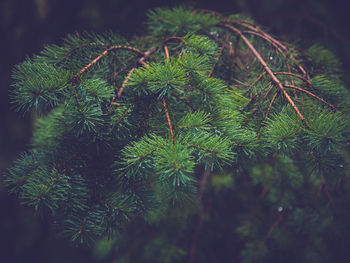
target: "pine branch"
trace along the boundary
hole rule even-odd
[[[288,94],[285,90],[281,82],[277,79],[275,75],[258,52],[250,42],[243,34],[240,30],[230,25],[226,24],[218,24],[218,26],[226,28],[239,35],[244,42],[258,60],[260,63],[264,68],[267,73],[275,83],[280,89],[290,105],[291,105],[302,121],[304,125],[304,126],[308,127],[308,126],[304,117],[301,113],[299,109],[295,104]]]
[[[288,58],[287,57],[284,52],[276,42],[279,43],[279,42],[270,38],[265,34],[259,33],[260,32],[250,31],[242,31],[242,34],[250,34],[258,36],[266,40],[267,41],[274,47],[279,51],[284,58]],[[286,46],[285,49],[287,50]]]
[[[269,87],[270,87],[270,88],[264,96],[263,99],[263,101],[274,86],[273,84],[272,86],[272,81],[271,81],[257,91],[254,95],[250,97],[250,99],[242,106],[244,107],[250,103],[263,91]]]
[[[175,139],[173,129],[172,124],[169,113],[167,107],[165,97],[163,97],[162,100],[163,105],[167,120],[169,128],[169,130],[171,134],[172,142],[175,143]]]
[[[279,93],[279,91],[276,91],[270,102],[270,103],[266,112],[265,115],[264,119],[257,134],[257,138],[259,138],[262,130],[268,117],[269,113],[274,102]]]
[[[350,187],[337,179],[347,174],[350,167],[348,143],[350,120],[347,104],[350,94],[341,82],[339,61],[332,53],[317,45],[302,53],[267,33],[250,20],[238,15],[226,17],[214,11],[180,8],[161,8],[150,12],[146,34],[127,42],[113,33],[101,35],[69,36],[62,45],[50,45],[36,56],[15,67],[13,100],[21,111],[40,110],[41,115],[36,121],[30,152],[23,154],[5,176],[3,182],[26,203],[41,211],[50,210],[59,232],[75,242],[89,243],[106,235],[113,237],[119,231],[115,246],[126,246],[114,253],[127,261],[152,261],[156,253],[158,261],[171,262],[184,261],[185,254],[192,263],[207,245],[200,241],[205,212],[209,214],[207,231],[222,229],[240,235],[229,240],[239,244],[240,260],[252,262],[264,260],[277,250],[278,242],[265,243],[278,226],[289,233],[286,244],[303,236],[316,225],[319,233],[330,233],[330,220],[340,220],[328,206],[347,204],[347,199],[335,193],[331,196],[330,186],[337,186],[345,193]],[[281,206],[288,208],[288,225],[281,225],[282,213],[270,226],[271,214],[264,208]],[[317,189],[324,192],[328,201],[310,204],[309,197]],[[186,225],[193,213],[195,205],[199,207],[192,230]],[[124,253],[133,253],[133,247],[146,249],[130,257]],[[147,228],[151,235],[137,235]],[[188,252],[183,249],[182,242],[188,242]],[[226,202],[231,202],[235,209],[227,209]],[[207,187],[209,191],[204,205],[203,198]],[[225,211],[225,218],[219,216]]]
[[[286,61],[286,65],[287,67],[288,73],[291,73],[291,68],[288,62],[289,61]],[[294,82],[293,76],[290,76],[291,84],[294,85],[295,85]],[[297,95],[295,90],[293,90],[294,97],[297,98]]]
[[[218,53],[218,54],[215,59],[216,59],[216,61],[213,65],[208,75],[209,79],[211,77],[213,73],[218,61],[219,61],[222,54],[224,48],[224,44],[222,44]]]
[[[135,69],[135,67],[133,67],[128,73],[121,86],[117,93],[117,97],[116,95],[111,101],[110,106],[116,102],[117,102],[117,101],[121,96],[123,92],[123,91],[125,88],[133,73]]]
[[[88,70],[94,65],[98,62],[105,56],[112,51],[117,50],[127,50],[132,51],[139,54],[144,57],[146,54],[143,52],[133,47],[125,46],[112,46],[110,47],[104,51],[87,65],[72,77],[72,81],[74,82],[75,81]]]
[[[307,94],[311,96],[316,99],[325,104],[332,110],[337,111],[337,108],[333,105],[327,102],[321,98],[311,92],[299,87],[295,86],[296,85],[282,84],[286,87],[289,87],[294,89],[297,90],[298,90]]]
[[[284,57],[289,59],[298,66],[299,70],[304,74],[302,75],[306,76],[308,80],[310,78],[308,74],[302,65],[300,65],[292,55],[287,56],[285,53],[288,49],[285,45],[268,34],[259,29],[253,24],[251,24],[245,21],[226,21],[229,23],[236,23],[251,30],[252,31],[242,31],[247,33],[256,35],[266,40],[267,41],[277,49],[282,55]]]
[[[259,75],[252,83],[249,87],[248,86],[247,92],[251,90],[254,86],[266,73],[266,71],[265,71]]]

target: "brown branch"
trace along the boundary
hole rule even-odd
[[[272,85],[269,89],[264,95],[262,101],[264,101],[269,94],[273,88],[275,86]]]
[[[177,99],[181,101],[185,104],[186,104],[188,108],[194,111],[198,110],[197,109],[187,101],[184,99],[183,99],[177,95],[173,93],[171,95],[175,97]]]
[[[247,86],[249,85],[241,80],[234,78],[232,78],[232,80],[240,84],[241,85],[236,85],[234,86],[241,87],[243,84],[243,86]]]
[[[47,193],[48,195],[48,193],[56,182],[57,182],[58,178],[61,174],[56,168],[52,168],[58,171],[57,172],[56,174],[50,182],[46,186],[43,192],[39,192],[41,193],[36,196],[39,199],[43,198]]]
[[[268,231],[265,237],[264,242],[264,244],[271,235],[276,226],[282,221],[282,213],[280,212],[278,217],[271,226]]]
[[[112,100],[110,104],[110,106],[118,100],[121,96],[123,91],[126,86],[126,85],[130,79],[135,69],[135,67],[133,67],[129,72],[123,82],[120,88],[117,93],[117,97],[116,95]]]
[[[276,178],[272,180],[271,180],[266,187],[263,188],[259,196],[260,198],[264,198],[265,196],[269,191],[273,184],[276,180]]]
[[[113,60],[113,82],[117,81],[116,80],[117,74],[117,65],[115,57]]]
[[[166,62],[170,62],[168,61],[170,60],[169,53],[167,45],[164,45],[163,47],[164,49]]]
[[[169,113],[167,107],[165,97],[164,99],[164,96],[162,100],[164,109],[166,116],[169,128],[171,134],[172,142],[175,143],[175,141],[173,129]]]
[[[110,45],[103,43],[90,42],[90,43],[83,44],[75,47],[71,49],[71,50],[64,54],[64,56],[68,56],[70,55],[78,49],[88,46],[93,46],[106,47],[110,46]]]
[[[304,81],[309,85],[314,88],[314,87],[310,81],[310,80],[298,74],[293,73],[289,72],[274,72],[275,75],[287,75],[295,77],[300,79]]]
[[[263,122],[262,122],[259,130],[257,136],[257,138],[259,138],[262,130],[265,124],[265,120],[266,121],[272,106],[279,92],[280,91],[276,91],[272,99],[271,100],[271,101],[265,114],[265,116]]]
[[[276,91],[272,99],[271,100],[271,101],[266,112],[263,123],[265,123],[266,119],[267,119],[269,112],[270,111],[274,101],[276,98],[279,92],[277,91]]]
[[[174,130],[179,129],[193,128],[196,127],[202,127],[205,125],[201,124],[192,124],[194,125],[184,126],[173,126]]]
[[[223,17],[222,14],[221,14],[218,12],[212,10],[206,9],[200,9],[202,10],[198,10],[203,13],[208,13],[214,16]]]
[[[216,62],[213,64],[211,69],[208,75],[208,77],[211,77],[218,62],[222,54],[224,47],[224,45],[222,45],[218,53],[218,54],[215,59],[216,59]]]
[[[172,141],[174,145],[175,141],[174,134],[170,117],[167,107],[165,97],[162,98],[162,99],[164,110],[165,111],[168,124],[171,135]],[[168,63],[170,59],[169,55],[169,52],[167,47],[168,46],[164,44],[163,46],[165,54],[166,60]]]
[[[284,52],[288,50],[287,46],[281,43],[283,42],[277,40],[270,35],[266,33],[260,29],[255,25],[246,21],[240,20],[224,20],[224,23],[229,23],[227,24],[233,23],[237,24],[248,29],[250,29],[250,31],[243,31],[246,33],[254,34],[264,39],[274,46],[285,58],[286,56]],[[287,57],[292,60],[298,67],[301,72],[309,79],[310,78],[306,71],[296,60],[291,54]],[[200,11],[204,13],[209,13],[213,15],[214,16],[223,17],[220,13],[213,11],[204,9]]]
[[[138,64],[145,65],[143,66],[147,66],[149,65],[145,62],[144,61],[147,57],[156,51],[156,48],[153,48],[153,49],[146,51],[143,56],[139,59],[138,60],[129,72],[125,79],[124,80],[117,94],[111,101],[110,106],[120,98],[124,89],[125,88],[128,81],[130,80],[131,76],[136,68]]]
[[[146,53],[145,51],[143,57],[140,58],[137,62],[137,64],[139,64],[147,66],[149,65],[145,62],[144,61],[147,57],[153,54],[157,49],[157,47],[155,47],[151,49],[146,51]]]
[[[299,62],[297,62],[295,58],[291,55],[290,54],[289,59],[290,59],[294,62],[302,73],[306,76],[307,80],[311,79],[310,78],[309,74],[307,72],[302,66]]]
[[[253,31],[254,32],[259,33],[259,35],[263,36],[263,38],[269,41],[269,42],[279,46],[283,51],[287,51],[289,49],[279,41],[274,38],[270,35],[266,33],[257,27],[257,26],[246,21],[238,20],[230,20],[225,22],[231,23],[235,23],[241,26],[249,29]]]
[[[131,58],[127,60],[126,64],[129,64],[125,66],[118,71],[116,71],[114,76],[115,78],[116,80],[116,78],[119,74],[123,72],[130,67],[129,63],[132,61],[135,61],[136,57],[137,56],[135,56],[131,57]],[[136,64],[138,63],[137,61]]]
[[[254,31],[242,31],[244,32],[257,35],[264,39],[274,46],[285,58],[289,58],[290,59],[296,64],[299,69],[308,79],[310,78],[306,71],[296,60],[292,55],[286,56],[285,52],[289,49],[279,41],[275,39],[271,36],[259,29],[254,25],[250,24],[246,22],[239,21],[235,21],[240,25],[246,27]]]
[[[258,110],[259,106],[260,105],[262,101],[264,101],[269,94],[273,88],[274,86],[272,85],[264,95],[259,105],[258,105],[254,108],[252,110],[251,114],[253,114]]]
[[[264,90],[272,84],[273,83],[271,81],[268,83],[250,98],[243,106],[244,107],[247,105],[255,98]],[[272,90],[273,84],[271,87]],[[265,96],[264,97],[265,99]]]
[[[163,46],[164,45],[168,44],[166,43],[173,40],[176,40],[182,42],[186,42],[182,39],[184,38],[173,36],[171,37],[166,38],[163,42]]]
[[[200,146],[192,144],[188,144],[191,146],[195,148],[207,151],[213,153],[220,154],[220,152],[207,148]]]
[[[226,24],[222,23],[219,23],[218,26],[228,29],[235,33],[239,35],[243,41],[260,63],[276,85],[279,87],[282,92],[284,96],[295,111],[302,121],[305,127],[309,127],[308,126],[304,117],[297,106],[296,106],[294,102],[284,88],[282,84],[275,75],[265,61],[260,54],[250,42],[243,34],[240,30],[231,25]]]
[[[119,50],[122,49],[132,51],[139,54],[144,56],[146,54],[141,51],[135,48],[127,46],[123,46],[119,45],[117,46],[112,46],[108,48],[104,51],[87,65],[76,74],[72,77],[73,82],[75,80],[76,80],[82,75],[89,69],[99,61],[111,51],[115,50]]]
[[[286,58],[286,55],[285,54],[278,45],[265,35],[259,32],[251,31],[242,31],[243,34],[250,34],[258,36],[266,40],[267,41],[273,46],[281,53],[284,58]]]
[[[289,64],[287,60],[286,62],[286,66],[287,66],[288,73],[291,73],[291,69]],[[294,80],[292,75],[290,75],[291,83],[294,87]],[[295,98],[297,98],[296,92],[293,88],[293,93]]]
[[[141,61],[140,64],[146,67],[150,66],[149,65],[149,64],[143,61]]]
[[[262,78],[266,73],[266,71],[263,72],[263,73],[259,75],[257,79],[254,80],[252,84],[248,87],[247,92]]]
[[[329,103],[323,99],[312,93],[302,88],[298,87],[294,85],[284,84],[285,87],[287,87],[295,89],[305,93],[313,97],[321,102],[325,104],[331,109],[336,111],[338,109],[335,106]]]
[[[130,105],[124,112],[120,118],[115,124],[115,125],[119,125],[123,120],[126,116],[130,108]]]

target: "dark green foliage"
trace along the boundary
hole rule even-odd
[[[267,122],[266,127],[263,134],[264,138],[271,148],[273,152],[278,152],[290,154],[298,147],[298,141],[301,134],[303,128],[302,124],[295,113],[290,110],[292,109],[285,107],[280,113],[276,114]]]
[[[158,8],[154,10],[149,11],[148,16],[148,24],[151,34],[157,36],[162,37],[165,35],[171,36],[174,35],[178,35],[182,36],[189,32],[195,32],[199,31],[208,30],[218,22],[216,18],[207,14],[193,13],[196,10],[187,9],[183,7],[179,7],[171,9]]]
[[[346,193],[350,186],[348,182],[350,121],[348,106],[349,93],[341,83],[340,65],[335,56],[319,46],[310,47],[303,55],[295,47],[280,42],[240,15],[225,17],[214,13],[180,7],[172,9],[157,9],[149,12],[148,35],[128,42],[114,33],[69,35],[62,45],[50,45],[39,54],[17,66],[14,72],[13,100],[19,110],[39,112],[31,144],[33,150],[22,155],[3,177],[11,192],[18,194],[23,202],[54,221],[59,234],[79,243],[91,243],[106,236],[114,239],[117,262],[183,262],[186,257],[193,262],[212,262],[209,248],[217,241],[220,249],[218,261],[224,262],[228,258],[245,262],[271,262],[274,255],[293,253],[293,243],[301,243],[308,238],[312,244],[301,250],[298,262],[309,262],[310,258],[322,260],[317,253],[329,244],[326,238],[335,223],[344,224],[348,216]],[[280,256],[285,262],[296,262],[296,257]],[[337,217],[336,207],[344,209],[344,217]],[[131,255],[133,250],[139,254]]]
[[[34,63],[29,59],[16,67],[13,76],[16,81],[15,85],[15,90],[13,95],[14,101],[17,105],[18,110],[25,112],[32,109],[44,111],[57,105],[67,86],[67,82],[71,76],[69,72],[63,69],[57,68],[44,62],[42,63]]]

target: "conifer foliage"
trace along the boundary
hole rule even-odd
[[[304,236],[317,236],[297,260],[308,263],[311,258],[323,261],[314,255],[328,244],[323,237],[350,215],[345,208],[349,200],[343,196],[350,188],[348,179],[350,118],[349,105],[350,94],[342,84],[340,64],[333,54],[318,44],[300,52],[296,46],[279,41],[251,20],[240,15],[224,16],[213,11],[178,8],[149,11],[146,35],[129,40],[110,32],[102,34],[81,33],[67,36],[61,45],[50,45],[15,67],[12,100],[19,111],[36,113],[35,127],[29,151],[21,155],[3,178],[12,193],[17,194],[22,202],[52,221],[61,235],[79,243],[91,243],[105,236],[114,237],[115,255],[123,262],[180,262],[187,258],[191,262],[217,262],[210,259],[210,241],[220,243],[220,234],[231,245],[219,255],[244,262],[268,262],[275,253],[289,252],[292,243]],[[344,217],[337,217],[336,209],[344,209]],[[139,256],[129,254],[130,249],[140,250]]]

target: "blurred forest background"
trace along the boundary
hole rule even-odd
[[[0,172],[1,175],[21,151],[25,150],[31,134],[31,120],[29,115],[22,116],[12,110],[9,95],[11,91],[11,71],[14,65],[24,60],[28,56],[41,50],[45,44],[54,43],[59,43],[62,38],[69,33],[85,31],[102,32],[106,30],[112,30],[130,38],[135,35],[144,33],[146,13],[149,9],[160,6],[191,5],[200,8],[210,9],[225,13],[244,13],[270,29],[270,31],[284,41],[295,43],[302,47],[307,47],[318,42],[333,51],[342,60],[344,72],[344,79],[348,87],[350,82],[350,21],[346,1],[340,0],[224,0],[216,0],[212,1],[204,0],[191,1],[171,0],[166,1],[158,0],[141,1],[137,0],[0,0],[0,48],[1,52],[0,71]],[[103,262],[102,256],[110,244],[101,242],[95,248],[73,248],[67,241],[58,239],[53,234],[53,230],[50,224],[39,218],[34,216],[32,209],[21,206],[15,196],[9,196],[0,181],[0,261],[13,263],[22,262],[50,263],[59,262]]]

